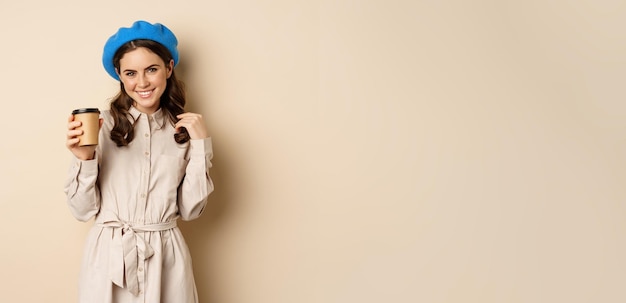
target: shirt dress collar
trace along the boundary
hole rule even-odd
[[[152,118],[151,121],[154,121],[157,129],[161,129],[164,125],[165,121],[165,116],[161,108],[159,108],[156,112],[151,115],[148,115],[141,112],[135,107],[131,106],[129,110],[129,113],[136,122],[139,119],[141,115],[144,115],[149,118]]]

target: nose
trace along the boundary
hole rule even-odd
[[[140,74],[137,80],[137,85],[142,88],[149,86],[149,82],[147,77],[144,75]]]

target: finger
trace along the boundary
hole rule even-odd
[[[71,130],[77,128],[75,127],[79,127],[83,124],[82,123],[81,121],[70,121],[68,124],[68,129]]]
[[[184,122],[182,123],[177,123],[175,126],[175,128],[177,132],[180,131],[181,128],[185,128],[188,132],[192,132],[195,128],[193,124]]]
[[[69,139],[74,138],[78,136],[83,134],[84,131],[82,130],[72,130],[67,132],[67,138]]]
[[[176,132],[180,131],[181,128],[187,128],[186,124],[185,123],[181,123],[179,120],[179,122],[175,124],[175,128]]]
[[[203,120],[199,117],[195,116],[196,117],[185,117],[177,122],[181,124],[181,125],[192,126],[197,125],[201,125],[203,124]]]
[[[180,126],[190,126],[193,120],[192,120],[188,118],[182,118],[184,119],[180,119],[175,125]]]
[[[71,149],[72,148],[76,147],[79,142],[79,139],[77,138],[71,138],[73,139],[68,139],[66,142],[66,146]]]
[[[177,118],[181,119],[186,118],[196,117],[197,118],[202,118],[202,115],[195,113],[187,112],[185,113],[184,113],[177,115]]]

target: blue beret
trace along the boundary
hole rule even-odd
[[[158,23],[152,24],[148,22],[139,20],[133,23],[133,25],[129,28],[122,27],[114,35],[109,38],[105,44],[103,53],[102,62],[107,73],[116,80],[120,80],[114,68],[113,58],[118,49],[126,43],[134,40],[141,39],[151,40],[159,43],[166,47],[171,54],[174,61],[174,65],[178,65],[179,56],[177,48],[178,41],[173,32],[163,25]]]

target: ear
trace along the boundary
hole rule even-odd
[[[115,71],[119,79],[121,79],[121,74],[120,76],[119,69],[117,68],[115,68]]]
[[[166,67],[167,69],[167,78],[169,79],[173,71],[174,65],[174,60],[172,59]]]

